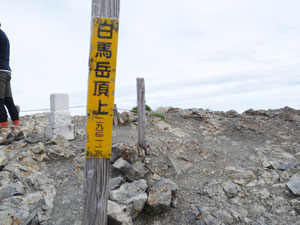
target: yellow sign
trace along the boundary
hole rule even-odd
[[[114,98],[117,52],[119,19],[95,18],[94,17],[92,31],[89,64],[88,100],[87,109],[87,130],[86,153],[86,158],[111,158],[112,131],[113,120]]]

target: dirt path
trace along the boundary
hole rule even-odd
[[[164,215],[156,216],[150,215],[145,211],[134,221],[135,225],[199,224],[299,224],[300,217],[291,203],[292,198],[298,200],[288,192],[285,186],[286,180],[280,178],[282,171],[266,168],[261,164],[266,160],[276,159],[280,162],[291,161],[299,161],[300,143],[298,135],[300,131],[300,124],[265,122],[258,115],[260,121],[244,121],[240,119],[229,119],[225,117],[191,117],[167,116],[165,122],[155,118],[149,118],[147,128],[147,141],[150,155],[144,160],[151,169],[160,176],[169,178],[179,185],[179,189],[174,207]],[[84,136],[79,136],[71,143],[75,150],[77,157],[70,159],[50,162],[48,170],[49,176],[56,181],[57,194],[55,198],[53,212],[50,224],[60,225],[79,225],[82,216],[83,172],[82,164],[83,160],[84,144]],[[114,128],[113,137],[113,143],[121,142],[129,146],[135,146],[137,138],[137,132],[134,124]],[[233,196],[229,196],[224,187],[224,183],[232,181],[237,189]],[[84,118],[76,118],[76,127],[84,130]],[[293,173],[299,173],[299,165]]]

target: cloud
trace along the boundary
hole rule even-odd
[[[294,95],[296,86],[299,82],[300,48],[299,38],[300,34],[300,2],[296,0],[285,1],[277,0],[244,0],[219,0],[203,1],[188,0],[184,2],[176,0],[157,0],[149,1],[127,0],[121,2],[121,10],[116,87],[116,103],[125,109],[135,105],[136,85],[136,77],[144,77],[146,82],[146,90],[148,94],[148,102],[156,106],[176,104],[185,107],[202,107],[203,103],[218,108],[241,108],[240,96],[243,96],[243,107],[254,108],[264,99],[253,100],[260,95],[252,93],[267,93],[271,98],[284,89],[284,97],[278,98],[277,105],[285,106],[287,101],[294,106],[300,107],[299,99]],[[72,104],[85,104],[87,88],[90,29],[90,13],[91,1],[79,0],[54,0],[50,1],[30,0],[24,1],[13,0],[1,3],[0,11],[2,27],[11,39],[11,62],[13,70],[13,91],[16,102],[25,108],[49,106],[49,95],[56,92],[69,92]]]

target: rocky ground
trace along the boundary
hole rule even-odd
[[[138,225],[172,225],[257,224],[274,224],[293,225],[300,224],[300,141],[299,137],[300,127],[300,111],[286,107],[284,109],[260,111],[249,110],[241,114],[234,111],[224,112],[216,112],[199,109],[182,110],[173,108],[159,108],[155,114],[149,113],[147,117],[147,134],[148,154],[137,148],[137,129],[136,116],[133,112],[120,114],[120,124],[113,129],[113,151],[111,173],[109,211],[109,224]],[[68,141],[61,137],[48,141],[44,136],[48,120],[48,114],[39,114],[22,117],[22,121],[27,130],[27,139],[0,148],[0,224],[5,225],[19,224],[30,225],[38,224],[59,225],[81,225],[83,200],[85,125],[85,118],[78,116],[71,118],[76,127],[76,140]]]

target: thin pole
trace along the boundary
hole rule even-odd
[[[144,78],[137,78],[137,100],[138,120],[138,146],[145,150],[145,153],[147,153],[146,138],[146,131],[145,118],[146,120],[145,111],[145,85]]]

